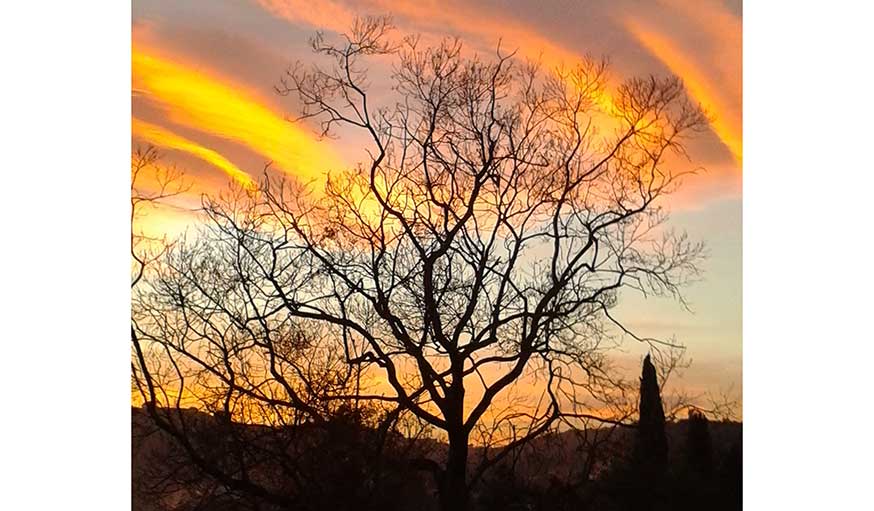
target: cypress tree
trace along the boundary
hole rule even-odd
[[[640,394],[639,417],[634,455],[635,463],[638,467],[648,473],[655,474],[662,473],[666,470],[668,448],[665,430],[665,418],[655,366],[651,362],[650,354],[644,358],[640,384]]]

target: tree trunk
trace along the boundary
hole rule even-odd
[[[467,466],[468,456],[468,441],[469,433],[464,424],[464,402],[465,390],[463,384],[462,363],[453,362],[453,382],[447,394],[447,402],[446,417],[449,425],[447,429],[449,446],[447,462],[440,490],[440,505],[442,511],[466,511],[468,506]]]
[[[461,428],[449,432],[449,448],[447,464],[440,490],[440,506],[442,511],[466,511],[468,504],[468,490],[466,478],[467,474],[468,444],[468,434]]]

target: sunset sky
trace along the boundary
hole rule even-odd
[[[132,8],[132,130],[134,147],[151,144],[161,148],[165,163],[178,165],[194,183],[190,193],[176,201],[176,207],[150,211],[140,227],[152,233],[179,234],[194,218],[184,208],[197,208],[200,194],[221,189],[231,180],[248,186],[259,178],[266,164],[308,182],[322,180],[325,171],[350,166],[366,157],[355,139],[319,140],[310,126],[285,121],[296,110],[292,100],[275,95],[273,88],[290,62],[312,59],[306,40],[318,29],[330,34],[347,29],[355,16],[391,14],[400,33],[421,33],[425,42],[449,35],[459,36],[469,49],[490,52],[497,46],[517,50],[520,58],[539,59],[547,68],[572,63],[581,55],[609,56],[613,85],[630,76],[674,73],[683,79],[690,94],[714,117],[710,130],[691,143],[689,168],[703,167],[669,203],[672,226],[706,242],[710,257],[703,266],[703,280],[687,290],[692,313],[673,302],[646,300],[627,293],[616,314],[647,335],[676,338],[688,346],[694,363],[676,383],[693,392],[729,392],[739,399],[742,380],[741,262],[742,132],[741,1],[655,0],[651,1],[491,0],[404,1],[400,0],[134,0]],[[628,358],[636,364],[645,348],[628,343]]]

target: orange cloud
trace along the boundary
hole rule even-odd
[[[666,65],[673,73],[683,79],[687,89],[693,98],[704,106],[714,117],[712,128],[721,141],[729,150],[739,165],[742,160],[742,129],[739,117],[733,111],[721,90],[700,68],[692,59],[672,42],[669,38],[658,32],[650,29],[635,21],[628,19],[625,26],[643,46]]]
[[[321,1],[316,8],[304,0],[257,0],[262,7],[276,16],[297,23],[307,24],[322,29],[345,31],[357,14],[391,12],[399,26],[412,30],[423,29],[432,33],[461,32],[470,40],[481,47],[495,45],[500,36],[506,49],[518,48],[521,56],[540,60],[550,68],[579,61],[580,53],[555,43],[548,37],[515,20],[484,15],[473,5],[466,3],[455,3],[448,9],[445,3],[424,0],[420,2],[405,2],[394,0],[370,0],[362,7],[349,5],[345,2],[336,0]],[[692,97],[704,105],[715,118],[711,127],[739,165],[742,160],[742,133],[740,113],[727,94],[724,83],[715,83],[716,78],[696,64],[690,53],[684,52],[669,38],[630,19],[624,24],[639,43],[660,60],[675,74],[683,79]],[[729,40],[736,45],[719,44],[722,48],[740,45],[740,21],[723,8],[680,0],[661,0],[664,7],[676,11],[683,17],[701,27],[715,41]],[[737,71],[717,54],[716,62],[708,65],[716,69],[721,81],[737,75]],[[600,107],[608,112],[613,110],[613,101],[608,92],[597,98]]]
[[[298,23],[303,23],[335,31],[344,31],[350,26],[356,16],[345,6],[330,0],[325,0],[318,2],[314,2],[298,0],[257,0],[261,7],[277,17]]]
[[[419,26],[427,27],[434,34],[446,34],[448,29],[468,36],[467,42],[472,43],[483,49],[493,50],[501,39],[503,52],[517,50],[522,57],[541,62],[552,69],[561,65],[570,66],[580,61],[581,54],[557,45],[547,38],[523,25],[507,19],[498,19],[483,15],[467,4],[461,3],[448,8],[444,3],[428,2],[409,2],[393,0],[371,0],[367,14],[391,13],[396,23],[413,31]],[[366,12],[358,12],[340,2],[333,1],[319,2],[318,8],[305,0],[258,0],[259,4],[273,15],[295,23],[304,23],[317,28],[341,32],[348,30],[356,16]],[[593,98],[606,112],[613,111],[614,106],[611,97],[606,93]]]
[[[183,151],[193,155],[209,163],[223,171],[236,181],[247,188],[252,189],[256,188],[256,183],[251,177],[220,154],[195,142],[191,141],[159,126],[132,117],[132,134],[148,142],[160,147]]]
[[[742,20],[728,11],[725,5],[715,2],[705,2],[685,0],[659,0],[664,7],[675,11],[687,19],[689,24],[699,33],[706,33],[710,40],[716,42],[718,47],[732,52],[738,51],[737,56],[742,46]],[[712,63],[716,67],[736,66],[738,70],[732,70],[732,73],[740,70],[742,62],[734,62],[735,58],[727,60],[723,59]],[[738,77],[733,73],[731,77]]]
[[[294,176],[304,183],[313,180],[323,181],[326,171],[340,167],[342,163],[328,145],[319,143],[316,137],[299,126],[289,122],[266,106],[255,93],[239,85],[231,83],[185,65],[159,56],[155,52],[134,46],[132,53],[133,89],[163,106],[172,122],[239,143],[270,160],[283,171]]]

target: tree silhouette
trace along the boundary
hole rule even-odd
[[[640,383],[640,398],[637,440],[634,453],[635,463],[639,469],[648,474],[656,475],[664,473],[667,465],[668,445],[665,430],[665,417],[656,370],[649,355],[644,358]]]
[[[632,388],[613,369],[608,356],[622,334],[657,346],[661,341],[636,335],[611,312],[623,290],[682,298],[681,289],[696,274],[703,247],[663,227],[667,217],[658,200],[676,190],[682,174],[664,163],[668,153],[684,154],[685,138],[707,126],[703,112],[688,101],[679,79],[630,78],[612,92],[612,108],[601,108],[607,95],[607,63],[586,58],[572,68],[546,72],[499,50],[492,61],[467,56],[457,40],[423,49],[415,37],[393,44],[386,18],[360,19],[338,45],[317,34],[311,46],[330,65],[290,68],[277,91],[296,97],[302,109],[298,122],[319,122],[322,135],[361,134],[367,139],[367,160],[358,167],[332,174],[323,192],[312,192],[269,171],[257,192],[240,190],[203,201],[208,226],[191,242],[175,247],[135,297],[135,382],[154,414],[157,400],[178,408],[186,398],[245,422],[326,425],[340,408],[369,406],[375,411],[367,427],[395,430],[400,422],[420,432],[435,431],[449,444],[445,455],[419,458],[411,463],[434,474],[442,510],[467,509],[471,490],[491,466],[562,421],[626,422],[634,409],[624,398]],[[646,358],[640,419],[647,457],[663,460],[656,429],[665,417]],[[230,487],[265,496],[273,491],[251,474],[219,468],[201,456],[201,467]],[[365,60],[393,61],[390,92],[373,99]],[[528,406],[503,404],[523,379],[541,396]],[[490,447],[471,465],[471,440]]]
[[[688,420],[687,447],[688,460],[690,468],[705,478],[710,477],[713,473],[713,447],[709,429],[709,422],[705,414],[699,410],[692,408],[689,412]]]

